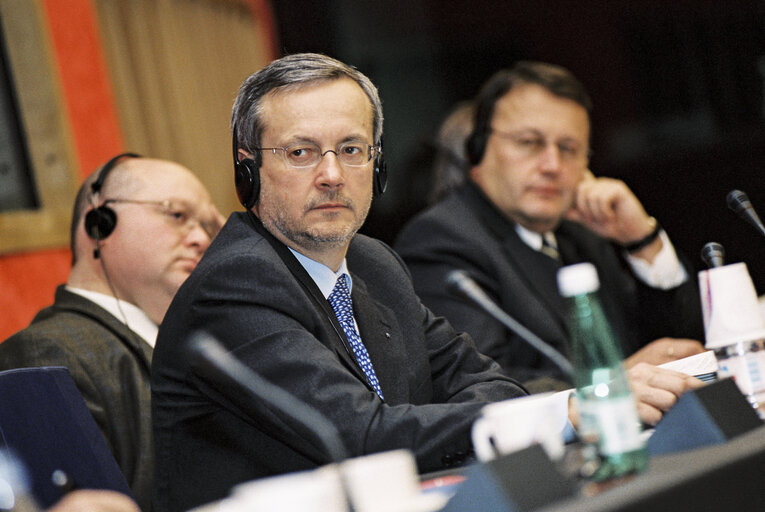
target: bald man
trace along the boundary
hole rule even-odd
[[[70,243],[73,259],[68,281],[56,290],[54,304],[40,311],[29,326],[0,344],[0,370],[23,367],[64,366],[68,368],[124,474],[137,502],[144,511],[150,510],[153,474],[153,448],[150,412],[150,365],[158,328],[175,293],[194,268],[223,222],[206,189],[191,171],[177,163],[125,154],[113,158],[85,180],[78,193],[73,212]]]

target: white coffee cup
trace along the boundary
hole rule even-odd
[[[523,449],[538,443],[543,447],[551,459],[558,459],[563,455],[564,449],[562,434],[566,418],[558,409],[565,407],[566,399],[559,399],[557,393],[545,393],[494,403],[483,407],[481,414],[472,426],[472,440],[478,460],[485,462],[502,455]]]
[[[240,484],[234,488],[230,497],[219,503],[217,510],[225,512],[248,512],[254,510],[278,510],[282,512],[345,512],[348,507],[339,471],[337,465],[327,465],[314,470],[304,471],[271,477]]]
[[[360,512],[429,512],[440,510],[445,504],[446,499],[442,495],[420,493],[416,462],[413,455],[409,450],[399,449],[349,459],[341,463],[340,467],[349,497],[355,511]]]
[[[707,349],[715,349],[736,343],[765,338],[765,321],[761,313],[758,298],[751,278],[745,263],[737,263],[700,271],[698,277]]]

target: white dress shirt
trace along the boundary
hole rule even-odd
[[[674,248],[665,232],[661,230],[659,235],[663,243],[663,247],[651,263],[631,255],[625,251],[626,258],[636,276],[647,285],[659,289],[666,290],[680,285],[688,279],[687,272],[680,262]],[[515,224],[515,229],[521,240],[533,249],[540,251],[542,247],[542,236],[552,246],[557,248],[557,242],[553,233],[549,232],[542,234],[529,230],[519,224]]]

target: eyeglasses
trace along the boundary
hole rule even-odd
[[[358,142],[346,142],[341,144],[334,150],[330,149],[323,152],[317,144],[309,143],[299,143],[284,147],[257,147],[252,149],[260,151],[270,151],[274,154],[281,150],[285,164],[294,168],[311,168],[319,164],[324,155],[331,152],[335,154],[341,165],[353,167],[363,167],[373,158],[379,155],[382,151],[380,147]]]
[[[116,198],[104,200],[103,206],[110,203],[119,204],[133,204],[156,207],[163,214],[169,223],[187,235],[197,224],[201,227],[211,240],[221,227],[216,219],[203,219],[191,211],[191,209],[180,201],[167,200],[163,201],[139,200]]]
[[[517,151],[527,157],[531,157],[538,156],[547,148],[549,144],[553,144],[557,147],[561,160],[568,162],[577,162],[591,156],[591,152],[588,147],[582,145],[576,141],[549,141],[541,134],[525,132],[518,133],[504,132],[492,129],[491,133],[501,137],[509,141]]]

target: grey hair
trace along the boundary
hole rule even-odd
[[[234,141],[234,150],[241,148],[253,153],[252,149],[259,146],[264,127],[264,121],[262,117],[262,100],[269,92],[299,89],[305,85],[347,77],[356,82],[368,97],[373,110],[373,135],[375,145],[379,144],[382,136],[383,124],[382,106],[377,89],[369,78],[351,66],[325,55],[313,53],[301,53],[286,56],[272,62],[267,66],[249,76],[243,83],[240,88],[232,109],[231,128],[236,137]]]

